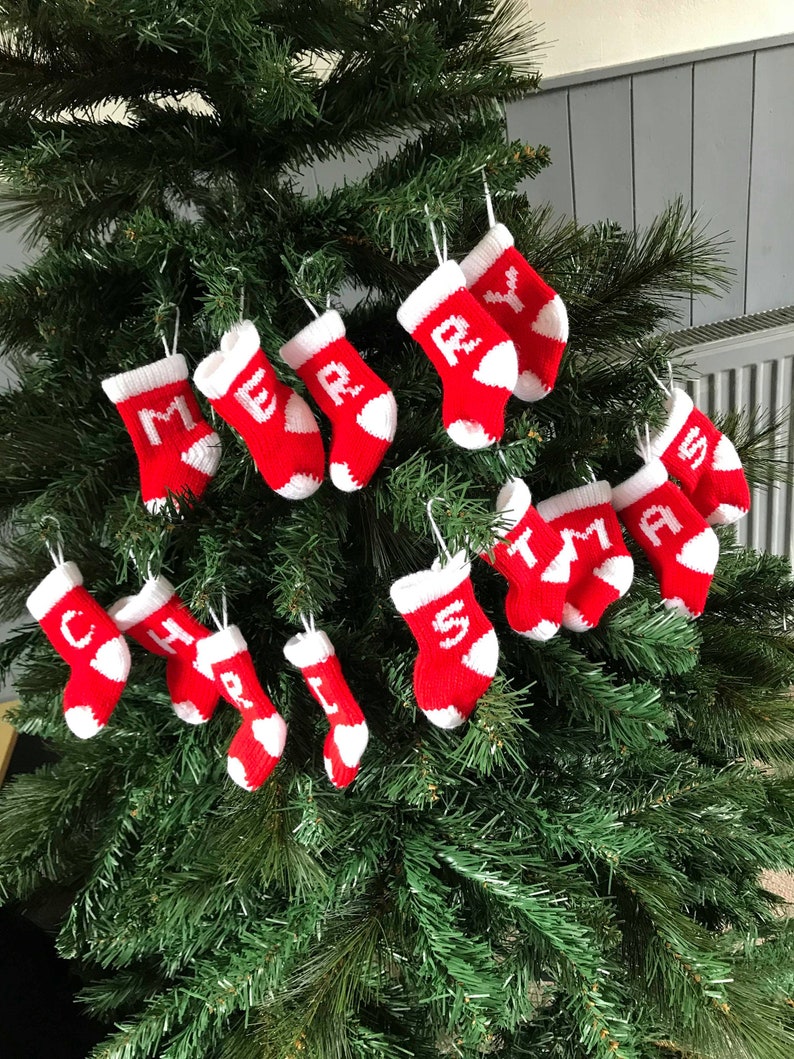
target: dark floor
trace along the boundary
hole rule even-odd
[[[67,963],[58,957],[51,936],[57,917],[63,913],[63,902],[57,901],[42,906],[34,913],[37,923],[16,907],[0,908],[0,1059],[85,1059],[91,1049],[104,1035],[104,1031],[85,1016],[79,1005],[74,1002],[74,993],[80,986]],[[14,774],[31,771],[52,758],[41,740],[22,735],[17,741],[7,779]]]

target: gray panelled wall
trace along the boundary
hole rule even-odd
[[[779,39],[551,80],[540,95],[507,107],[510,136],[550,147],[553,165],[525,187],[532,202],[551,202],[556,210],[586,223],[609,218],[629,227],[646,225],[672,198],[682,195],[710,222],[710,230],[730,236],[727,259],[736,274],[731,291],[725,298],[696,300],[682,316],[680,326],[696,325],[793,304],[794,296],[794,39]]]

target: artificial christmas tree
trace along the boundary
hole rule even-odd
[[[26,905],[56,896],[68,907],[56,940],[84,980],[83,1002],[108,1029],[94,1059],[480,1059],[789,1059],[793,1042],[794,934],[758,875],[794,863],[794,796],[788,771],[794,750],[794,653],[786,625],[794,600],[787,562],[737,548],[730,527],[716,526],[721,551],[701,618],[666,609],[650,561],[619,526],[609,491],[639,471],[634,432],[670,433],[665,396],[654,381],[672,354],[662,332],[675,295],[711,291],[724,277],[716,251],[682,207],[673,206],[642,235],[554,220],[515,189],[549,162],[547,149],[507,138],[502,104],[538,86],[524,6],[504,0],[230,0],[112,5],[69,2],[3,8],[0,153],[6,216],[27,222],[36,260],[0,283],[0,339],[20,379],[0,400],[0,509],[5,523],[0,595],[6,615],[20,614],[60,541],[82,571],[100,612],[142,591],[138,569],[158,571],[192,615],[201,706],[129,625],[132,662],[127,682],[104,730],[83,742],[62,721],[68,668],[29,619],[1,647],[22,700],[15,723],[51,742],[59,761],[13,781],[0,795],[0,895]],[[214,474],[186,475],[181,412],[157,406],[177,444],[145,496],[129,437],[100,384],[151,365],[161,335],[172,343],[177,308],[187,378],[177,380],[192,422],[222,441]],[[570,625],[545,640],[519,635],[536,617],[506,609],[501,549],[525,511],[493,503],[506,481],[524,481],[538,515],[556,519],[578,592],[568,600]],[[353,428],[362,409],[314,418],[314,382],[287,345],[307,327],[304,299],[340,312],[352,350],[343,366],[400,410],[371,443]],[[508,339],[465,262],[484,237],[483,170],[500,220],[532,273],[533,307],[555,324]],[[351,778],[364,741],[335,743],[347,773],[324,775],[328,726],[303,675],[339,678],[311,654],[289,665],[282,653],[306,617],[316,619],[343,662],[345,710],[359,705],[370,735],[361,769]],[[745,503],[732,454],[728,495],[721,488],[718,425],[705,433],[709,461],[698,482],[681,481],[703,519]],[[310,167],[358,151],[366,164],[319,192]],[[446,305],[423,285],[438,267],[430,221],[448,242]],[[602,522],[610,582],[580,542],[589,515]],[[241,628],[203,634],[224,594]],[[327,480],[325,458],[342,440],[350,477]],[[451,557],[436,560],[425,508],[429,500]],[[514,397],[519,367],[541,380],[529,405]],[[185,725],[171,700],[191,701],[208,723]],[[737,445],[751,479],[750,443]],[[211,708],[217,692],[238,708]]]

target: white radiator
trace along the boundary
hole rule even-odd
[[[775,443],[778,455],[794,466],[794,426],[790,417],[794,395],[794,306],[672,333],[669,338],[685,353],[690,370],[684,385],[700,409],[710,416],[732,410],[751,412],[755,408],[767,419],[787,418]],[[738,543],[787,557],[794,563],[794,490],[790,484],[770,483],[753,487],[751,513],[736,525]]]

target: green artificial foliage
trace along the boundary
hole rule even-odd
[[[500,636],[500,670],[469,724],[452,732],[432,728],[417,710],[410,679],[416,644],[389,600],[389,584],[434,559],[426,500],[450,548],[486,549],[493,538],[495,495],[508,472],[525,477],[537,499],[579,484],[593,471],[615,483],[636,470],[635,429],[660,422],[670,344],[664,336],[679,298],[725,285],[719,245],[676,203],[641,234],[559,220],[517,191],[549,163],[547,148],[508,140],[503,105],[538,89],[533,37],[519,0],[144,0],[123,4],[30,0],[0,7],[0,166],[3,216],[28,231],[32,263],[0,280],[0,339],[19,379],[0,399],[0,506],[4,546],[0,598],[6,617],[22,617],[24,599],[51,567],[46,547],[61,542],[104,607],[137,590],[148,566],[168,577],[203,622],[225,593],[263,682],[291,726],[284,759],[259,793],[245,794],[226,777],[225,754],[239,715],[224,705],[206,727],[186,727],[171,711],[161,661],[134,646],[131,679],[106,730],[82,743],[65,728],[60,705],[67,669],[28,617],[0,648],[21,699],[14,723],[55,747],[58,762],[10,782],[0,797],[0,897],[29,904],[56,892],[70,898],[57,943],[84,979],[83,1001],[108,1027],[95,1059],[790,1059],[794,1045],[794,931],[759,873],[794,867],[794,644],[785,629],[794,594],[787,562],[738,547],[730,530],[720,531],[721,555],[705,616],[693,623],[664,610],[646,559],[636,553],[636,584],[595,631],[534,644],[513,634],[504,620],[504,581],[484,562],[473,560],[475,591]],[[396,393],[401,417],[395,441],[369,487],[346,495],[327,483],[310,499],[290,504],[267,489],[240,438],[218,420],[224,459],[203,500],[184,516],[143,510],[131,442],[99,381],[159,357],[180,316],[179,348],[193,369],[239,316],[240,295],[270,354],[311,319],[302,297],[342,308],[352,341]],[[484,169],[499,218],[568,307],[572,334],[555,391],[534,406],[511,401],[501,452],[456,449],[442,429],[438,375],[394,319],[398,304],[437,264],[427,218],[445,226],[452,256],[460,257],[485,233]],[[326,721],[281,653],[305,612],[329,632],[372,731],[359,778],[344,794],[330,787],[321,763]],[[734,419],[728,425],[757,480],[768,472],[770,426]],[[294,375],[274,358],[281,377],[302,390]]]

